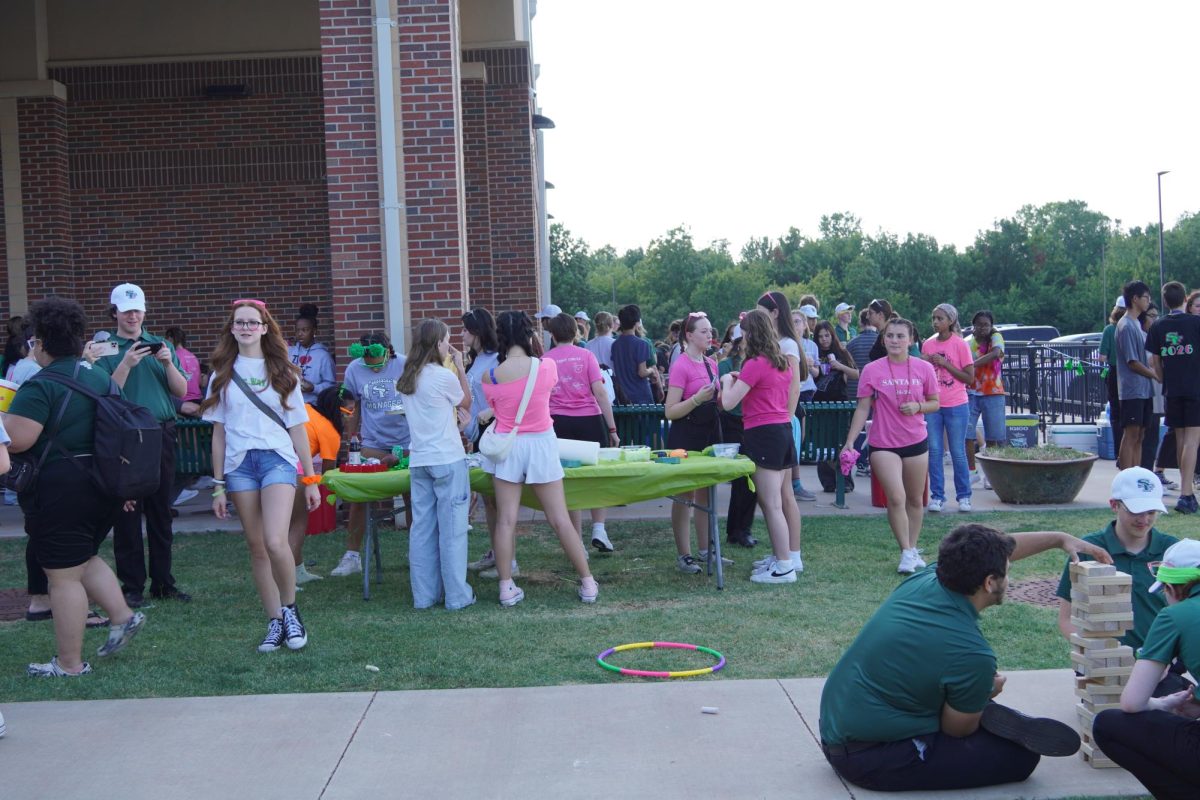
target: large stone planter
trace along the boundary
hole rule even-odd
[[[976,458],[1001,501],[1008,504],[1061,504],[1073,502],[1084,485],[1099,455],[1081,452],[1079,458],[1059,461],[1009,459],[977,454]]]

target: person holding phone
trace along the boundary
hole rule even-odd
[[[176,408],[173,398],[181,398],[187,393],[187,381],[171,343],[145,331],[146,299],[143,291],[135,284],[125,283],[113,288],[110,297],[110,312],[116,323],[116,330],[107,341],[117,343],[117,354],[97,357],[94,365],[108,373],[128,399],[149,409],[162,426],[162,453],[160,465],[160,485],[156,494],[137,500],[131,510],[121,510],[114,525],[114,554],[121,587],[129,607],[140,608],[143,604],[147,573],[150,581],[150,593],[154,598],[190,601],[191,596],[177,588],[171,569],[173,536],[171,509],[175,468],[176,433],[175,428]],[[142,522],[145,516],[149,555],[149,570],[144,556]]]

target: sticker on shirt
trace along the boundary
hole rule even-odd
[[[1173,331],[1165,333],[1165,345],[1160,348],[1160,357],[1187,355],[1192,355],[1194,351],[1194,347],[1191,343],[1186,343],[1183,336],[1178,332]]]
[[[361,394],[365,407],[372,412],[387,415],[405,415],[405,410],[401,396],[395,391],[395,381],[389,379],[368,381],[364,384]]]

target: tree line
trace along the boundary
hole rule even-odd
[[[861,219],[846,211],[821,217],[817,236],[807,236],[794,227],[778,238],[761,237],[747,243],[736,257],[722,239],[699,249],[685,226],[675,227],[646,246],[618,254],[611,245],[593,249],[556,222],[550,232],[552,300],[567,312],[609,310],[634,301],[641,306],[645,325],[651,337],[660,338],[669,322],[695,310],[706,311],[719,331],[768,289],[779,289],[793,301],[810,292],[822,301],[821,316],[830,318],[835,304],[844,301],[861,308],[873,298],[887,298],[900,314],[913,320],[928,334],[928,314],[937,303],[950,302],[967,318],[977,309],[991,309],[998,323],[1050,324],[1065,334],[1100,330],[1124,282],[1141,279],[1158,291],[1158,225],[1130,228],[1074,200],[1025,207],[977,234],[974,242],[962,251],[924,234],[863,233]],[[1190,214],[1164,233],[1164,266],[1167,280],[1179,280],[1191,289],[1200,284],[1200,214]]]

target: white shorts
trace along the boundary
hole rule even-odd
[[[564,478],[564,472],[559,459],[558,441],[553,429],[544,432],[534,433],[519,433],[506,459],[500,462],[494,462],[486,457],[482,457],[481,469],[495,477],[516,484],[540,484],[553,482]]]

